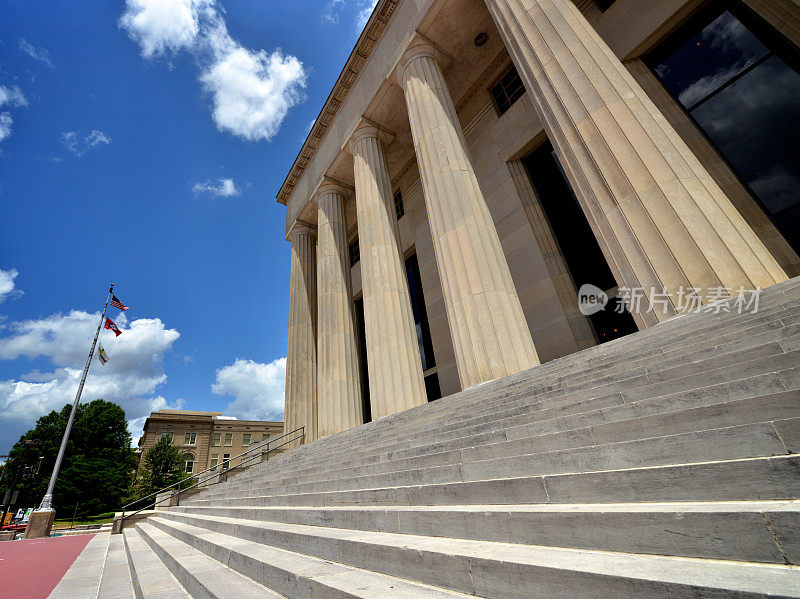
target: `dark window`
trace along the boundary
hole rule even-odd
[[[605,11],[616,1],[614,0],[594,0],[596,5],[603,11]]]
[[[371,422],[371,412],[369,388],[369,373],[366,346],[364,311],[363,299],[354,300],[354,305],[356,333],[358,338],[359,360],[359,373],[361,381],[362,404],[362,408],[364,423]]]
[[[404,211],[404,207],[402,195],[399,190],[394,197],[394,202],[396,214],[397,219],[399,220],[403,217],[405,213]]]
[[[796,147],[800,135],[800,51],[739,2],[714,3],[646,58],[646,62],[726,160],[795,250],[800,251],[800,153]]]
[[[579,287],[584,284],[592,284],[605,291],[613,290],[617,284],[590,226],[566,177],[550,142],[546,142],[523,161],[525,165],[574,282]],[[630,313],[617,314],[615,310],[617,300],[613,297],[605,309],[588,317],[600,343],[638,331],[637,327]]]
[[[416,253],[407,259],[405,263],[411,302],[422,363],[423,372],[435,367],[435,361],[423,292],[421,277]]]
[[[358,263],[360,259],[360,254],[359,243],[358,239],[357,239],[350,243],[349,247],[350,263],[351,267]]]
[[[504,114],[525,92],[524,86],[515,67],[512,66],[510,70],[504,75],[500,79],[497,83],[490,88],[490,92],[493,98],[500,115]]]

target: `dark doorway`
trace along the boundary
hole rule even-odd
[[[605,309],[588,317],[593,327],[599,344],[639,331],[633,318],[628,311],[617,312],[618,300],[615,296],[617,284],[592,230],[562,169],[551,143],[547,141],[523,161],[571,274],[577,288],[584,284],[591,284],[605,291],[611,298]]]
[[[409,291],[422,364],[427,397],[429,402],[441,398],[441,392],[439,384],[438,375],[434,370],[436,365],[424,297],[420,271],[416,254],[412,254],[405,262]]]
[[[800,252],[800,152],[797,146],[800,135],[800,50],[738,0],[712,3],[646,58],[646,63],[724,158],[794,250]]]

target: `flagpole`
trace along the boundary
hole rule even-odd
[[[54,487],[61,465],[77,409],[91,363],[99,335],[105,321],[105,316],[109,302],[113,292],[114,283],[112,283],[109,289],[107,297],[97,329],[79,385],[65,431],[62,440],[60,448],[49,483],[46,493],[37,511],[48,511],[52,510],[52,502]]]

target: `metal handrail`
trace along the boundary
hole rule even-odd
[[[122,506],[120,520],[121,524],[127,518],[153,507],[158,503],[157,499],[148,505],[126,515],[125,510],[133,505],[162,493],[177,486],[176,495],[177,493],[176,505],[179,505],[181,492],[193,489],[214,476],[223,472],[228,473],[238,468],[242,468],[247,463],[270,452],[298,439],[304,444],[305,438],[305,425],[289,432],[262,442],[246,451],[225,460],[220,464],[210,467],[195,476],[200,477],[207,472],[214,471],[224,465],[223,469],[209,476],[204,480],[200,480],[189,487],[181,490],[181,485],[186,482],[186,478]],[[244,460],[240,460],[239,464],[228,469],[227,464],[250,453],[266,445],[266,450],[252,456]],[[273,448],[269,447],[271,443],[300,431],[299,435],[287,440]],[[223,481],[218,480],[215,484]]]

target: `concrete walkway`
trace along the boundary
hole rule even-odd
[[[108,544],[108,534],[98,535],[88,534],[86,535],[15,541],[0,542],[0,581],[2,581],[2,596],[17,599],[44,599],[50,596],[70,568],[85,551],[98,544]],[[102,555],[98,557],[100,570],[102,567],[105,549]]]

